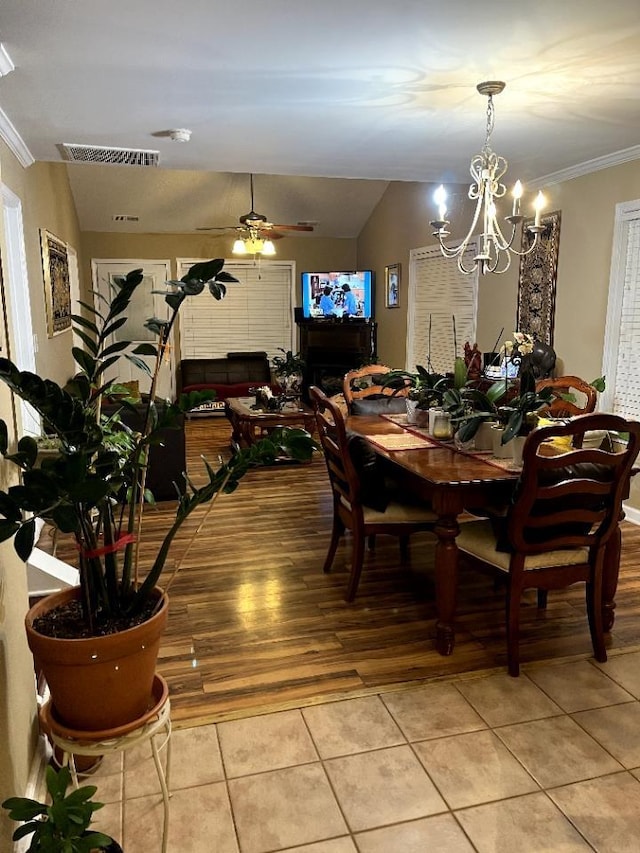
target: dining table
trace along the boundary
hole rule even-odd
[[[483,509],[508,506],[522,470],[509,459],[497,459],[487,452],[475,452],[457,447],[453,441],[437,441],[421,430],[405,425],[403,415],[359,415],[346,418],[347,433],[364,437],[378,455],[392,466],[392,474],[412,493],[429,504],[438,517],[433,531],[437,539],[435,551],[436,647],[441,655],[452,655],[455,643],[455,619],[457,602],[459,553],[456,543],[461,517],[470,511],[481,515]],[[603,580],[603,618],[605,630],[609,631],[613,625],[621,543],[619,534],[610,538],[606,553]]]

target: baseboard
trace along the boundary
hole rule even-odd
[[[635,525],[640,526],[640,509],[623,504],[623,508],[625,515],[625,520]]]

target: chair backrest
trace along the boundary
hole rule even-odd
[[[594,387],[579,377],[573,376],[564,376],[553,379],[543,379],[536,381],[536,392],[546,388],[552,388],[554,396],[546,411],[553,417],[567,417],[594,412],[597,399],[597,392]],[[574,402],[563,398],[567,394],[575,395],[577,391],[577,397]]]
[[[622,511],[622,501],[628,496],[631,471],[640,448],[640,423],[609,414],[594,413],[575,417],[569,422],[539,428],[531,432],[525,443],[523,453],[523,467],[514,502],[508,514],[507,535],[512,550],[527,554],[573,547],[601,548],[616,528]],[[628,434],[627,440],[608,449],[583,449],[581,445],[585,432],[599,430]],[[568,437],[576,448],[561,454],[548,442],[555,437]]]
[[[406,396],[410,386],[397,388],[387,387],[380,384],[380,378],[392,370],[387,366],[376,364],[366,366],[347,372],[343,381],[343,394],[350,410],[352,401],[372,396]]]
[[[344,419],[340,408],[334,403],[316,386],[310,386],[309,393],[315,416],[320,442],[323,449],[330,480],[334,495],[334,500],[346,502],[349,508],[354,509],[360,504],[360,482],[349,451]]]

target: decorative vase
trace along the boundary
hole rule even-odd
[[[27,613],[25,621],[28,642],[37,667],[41,669],[49,687],[53,704],[61,721],[67,725],[83,731],[110,729],[127,723],[145,713],[151,696],[161,636],[166,627],[168,615],[168,596],[157,588],[157,597],[163,599],[160,609],[149,619],[129,629],[108,635],[78,639],[65,639],[50,637],[37,632],[32,625],[38,616],[79,597],[80,587],[74,587],[48,596],[36,603]]]
[[[418,401],[406,398],[407,423],[413,425],[417,424],[417,411]]]

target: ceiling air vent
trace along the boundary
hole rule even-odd
[[[159,151],[138,149],[119,148],[63,143],[61,147],[67,160],[75,162],[121,165],[144,166],[157,166],[159,161]]]
[[[119,214],[121,215],[112,215],[112,220],[116,222],[139,222],[139,216],[135,215]]]

